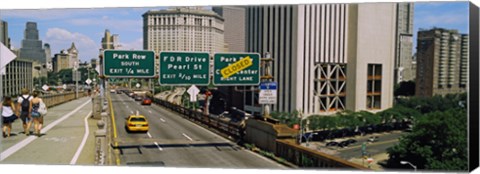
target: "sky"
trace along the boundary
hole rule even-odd
[[[0,10],[0,18],[8,23],[9,29],[9,35],[12,45],[16,48],[20,48],[23,35],[27,21],[37,22],[40,38],[45,43],[49,43],[52,50],[52,56],[62,50],[70,48],[73,41],[79,51],[79,56],[82,61],[87,61],[93,58],[98,58],[99,50],[102,38],[106,29],[110,30],[111,34],[118,34],[122,49],[135,50],[139,50],[143,49],[143,27],[142,14],[150,10],[167,8],[164,6],[143,8],[134,5],[132,6],[137,8],[121,7],[110,7],[108,6],[95,8],[70,6],[71,7],[65,8],[17,9],[6,9]],[[414,9],[414,40],[416,40],[416,34],[419,28],[427,28],[438,27],[450,29],[457,29],[462,33],[468,33],[468,2],[416,2]]]

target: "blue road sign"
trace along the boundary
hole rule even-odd
[[[275,82],[261,82],[260,85],[260,89],[263,90],[276,90],[277,88],[277,83]]]

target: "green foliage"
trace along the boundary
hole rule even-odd
[[[415,121],[415,126],[412,132],[401,138],[401,140],[399,144],[387,150],[390,156],[390,158],[388,162],[390,166],[403,167],[398,164],[403,160],[408,161],[416,165],[420,169],[445,170],[468,170],[467,128],[467,114],[465,109],[455,109],[450,109],[444,112],[439,111],[431,112]]]
[[[409,81],[405,82],[400,82],[400,84],[396,85],[395,84],[394,96],[414,96],[415,94],[415,82],[413,81]]]

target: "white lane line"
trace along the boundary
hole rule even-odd
[[[135,113],[132,111],[131,111],[130,110],[131,114]]]
[[[93,113],[92,112],[91,110],[84,119],[85,127],[85,132],[82,141],[75,154],[70,163],[71,165],[76,164],[77,161],[83,149],[89,134],[88,120],[89,116]]]
[[[160,151],[164,151],[163,150],[156,141],[155,143],[154,141],[154,143],[158,148]]]
[[[148,132],[147,131],[147,136],[150,138],[152,138],[152,135]]]
[[[150,110],[147,111],[151,114],[152,114],[152,111]]]
[[[188,136],[184,133],[182,133],[182,135],[191,141],[193,141],[193,139]]]
[[[162,122],[166,122],[164,119],[160,118],[160,119]]]
[[[0,161],[2,161],[7,158],[11,155],[16,152],[30,143],[34,140],[38,138],[39,137],[33,136],[29,136],[29,137],[23,140],[9,148],[1,153],[0,154]],[[52,128],[72,115],[77,112],[86,105],[91,102],[91,100],[87,100],[85,103],[78,107],[74,110],[64,116],[59,119],[56,120],[42,129],[41,132],[41,133],[45,133]]]

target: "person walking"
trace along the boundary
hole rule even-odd
[[[17,116],[15,114],[15,108],[14,103],[11,98],[12,97],[5,97],[5,98],[2,103],[1,101],[0,107],[2,111],[1,115],[2,125],[2,133],[4,138],[9,137],[10,137],[12,127],[12,123],[17,119]]]
[[[22,95],[18,97],[17,101],[18,103],[17,109],[18,107],[17,114],[18,116],[19,114],[22,121],[23,126],[25,135],[27,135],[27,137],[30,133],[30,129],[32,121],[31,112],[31,106],[30,102],[32,98],[29,94],[29,90],[27,88],[23,88],[21,92],[22,92]]]
[[[44,101],[39,97],[39,93],[40,92],[36,91],[33,93],[33,97],[30,102],[31,103],[32,113],[31,111],[31,116],[33,120],[34,128],[34,134],[36,134],[38,136],[42,135],[40,134],[43,124],[43,115],[39,112],[40,104]]]

